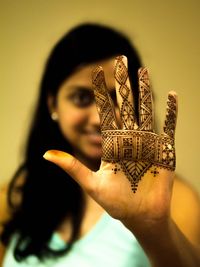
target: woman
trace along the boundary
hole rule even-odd
[[[196,224],[199,214],[199,204],[194,192],[180,180],[176,179],[173,196],[171,201],[173,177],[173,172],[148,168],[147,172],[139,183],[131,180],[133,187],[131,192],[128,180],[117,162],[104,164],[98,172],[102,154],[100,128],[100,121],[95,105],[91,73],[97,65],[101,65],[104,71],[106,83],[114,106],[111,113],[115,110],[116,117],[115,124],[121,124],[121,111],[118,107],[119,97],[116,98],[115,85],[113,74],[116,70],[113,61],[116,56],[125,55],[128,59],[128,66],[130,82],[134,91],[134,107],[138,110],[138,94],[137,73],[141,65],[137,52],[123,35],[109,28],[99,25],[85,24],[72,29],[54,48],[47,62],[40,88],[40,95],[28,141],[24,163],[15,177],[25,180],[21,200],[14,204],[12,217],[5,227],[2,237],[3,243],[8,246],[3,266],[51,266],[106,266],[149,266],[149,259],[153,266],[194,266],[199,260],[195,249],[199,242],[199,230]],[[194,210],[191,214],[184,204],[178,207],[179,197],[182,193]],[[44,157],[62,167],[68,174],[49,162],[42,159],[42,155],[49,149],[63,150],[70,154],[53,151],[47,153]],[[93,75],[93,82],[98,87],[106,84],[97,82],[101,68],[97,76]],[[104,176],[97,188],[96,178],[103,171]],[[131,232],[126,229],[123,225],[109,216],[105,210],[112,216],[120,220]],[[178,208],[184,215],[182,220],[177,213]],[[91,178],[89,169],[98,173]],[[112,171],[112,178],[108,179],[107,171]],[[134,234],[145,251],[147,257],[136,240]],[[83,191],[71,177],[84,187]],[[99,91],[95,90],[96,98],[100,97]],[[74,156],[80,161],[75,161],[69,154]],[[103,111],[102,107],[99,103],[98,110]],[[152,178],[158,172],[158,179]],[[12,189],[9,197],[12,203]],[[109,183],[114,177],[115,183]],[[180,255],[180,249],[186,253]],[[174,220],[178,226],[176,229]],[[170,206],[172,213],[170,217]]]

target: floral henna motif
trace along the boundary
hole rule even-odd
[[[102,138],[102,145],[103,153],[102,160],[108,162],[116,164],[113,170],[116,174],[121,168],[132,185],[130,186],[135,194],[139,182],[144,174],[152,165],[174,171],[176,166],[174,137],[176,124],[177,110],[177,102],[175,93],[169,93],[167,104],[167,109],[163,132],[161,135],[154,133],[153,118],[153,107],[152,94],[150,89],[148,73],[146,68],[141,68],[138,73],[140,94],[139,95],[139,122],[137,122],[133,105],[133,97],[128,75],[127,60],[125,56],[121,56],[116,58],[114,74],[116,85],[116,90],[117,100],[120,111],[120,115],[122,123],[122,129],[118,127],[113,104],[106,87],[104,75],[103,71],[101,67],[96,68],[93,73],[93,80],[96,103],[101,122]],[[159,173],[156,168],[151,173],[155,176]]]

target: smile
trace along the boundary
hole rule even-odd
[[[85,131],[84,134],[86,138],[87,138],[89,142],[94,144],[97,145],[101,145],[102,139],[100,132],[92,131]]]

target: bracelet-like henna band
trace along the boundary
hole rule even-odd
[[[150,163],[166,168],[170,170],[175,170],[175,155],[174,140],[166,136],[161,136],[161,137],[154,133],[148,132],[137,131],[125,130],[108,130],[102,132],[102,145],[103,153],[102,160],[109,162],[130,161],[147,161]]]

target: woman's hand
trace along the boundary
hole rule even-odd
[[[95,86],[95,95],[97,107],[100,116],[102,136],[102,148],[103,152],[101,166],[97,172],[93,172],[69,154],[59,151],[46,151],[44,158],[56,164],[62,168],[81,185],[83,189],[113,217],[121,220],[124,225],[131,230],[138,240],[146,253],[153,267],[171,266],[176,267],[193,267],[200,266],[199,248],[196,243],[191,243],[184,235],[170,216],[170,208],[175,165],[175,158],[174,137],[177,113],[177,98],[175,92],[170,92],[168,96],[166,117],[162,134],[158,135],[154,133],[153,121],[153,111],[151,91],[150,92],[148,74],[146,69],[140,69],[139,74],[139,87],[140,91],[139,104],[139,120],[137,121],[134,111],[133,104],[133,97],[128,76],[127,65],[127,59],[123,56],[116,59],[114,76],[116,81],[116,88],[117,100],[119,108],[120,120],[118,120],[110,97],[106,87],[103,70],[100,66],[93,73],[93,82]],[[196,229],[197,234],[200,232]]]
[[[137,121],[134,110],[133,101],[134,96],[131,89],[128,74],[126,57],[121,56],[116,58],[114,75],[116,83],[116,91],[117,99],[120,115],[120,120],[117,119],[114,107],[105,83],[104,74],[102,67],[97,67],[94,71],[92,76],[97,107],[100,116],[102,136],[102,147],[103,151],[102,160],[100,168],[97,172],[93,172],[69,154],[59,151],[52,150],[45,153],[44,158],[56,164],[62,168],[79,183],[88,194],[96,201],[113,217],[119,219],[126,225],[133,229],[140,230],[146,225],[159,223],[169,218],[170,214],[170,205],[175,165],[175,159],[174,136],[177,113],[177,98],[175,92],[170,92],[168,96],[166,117],[164,125],[163,132],[160,136],[154,133],[153,118],[153,107],[151,89],[150,91],[148,72],[144,67],[138,71],[140,95],[139,100],[139,121]]]

